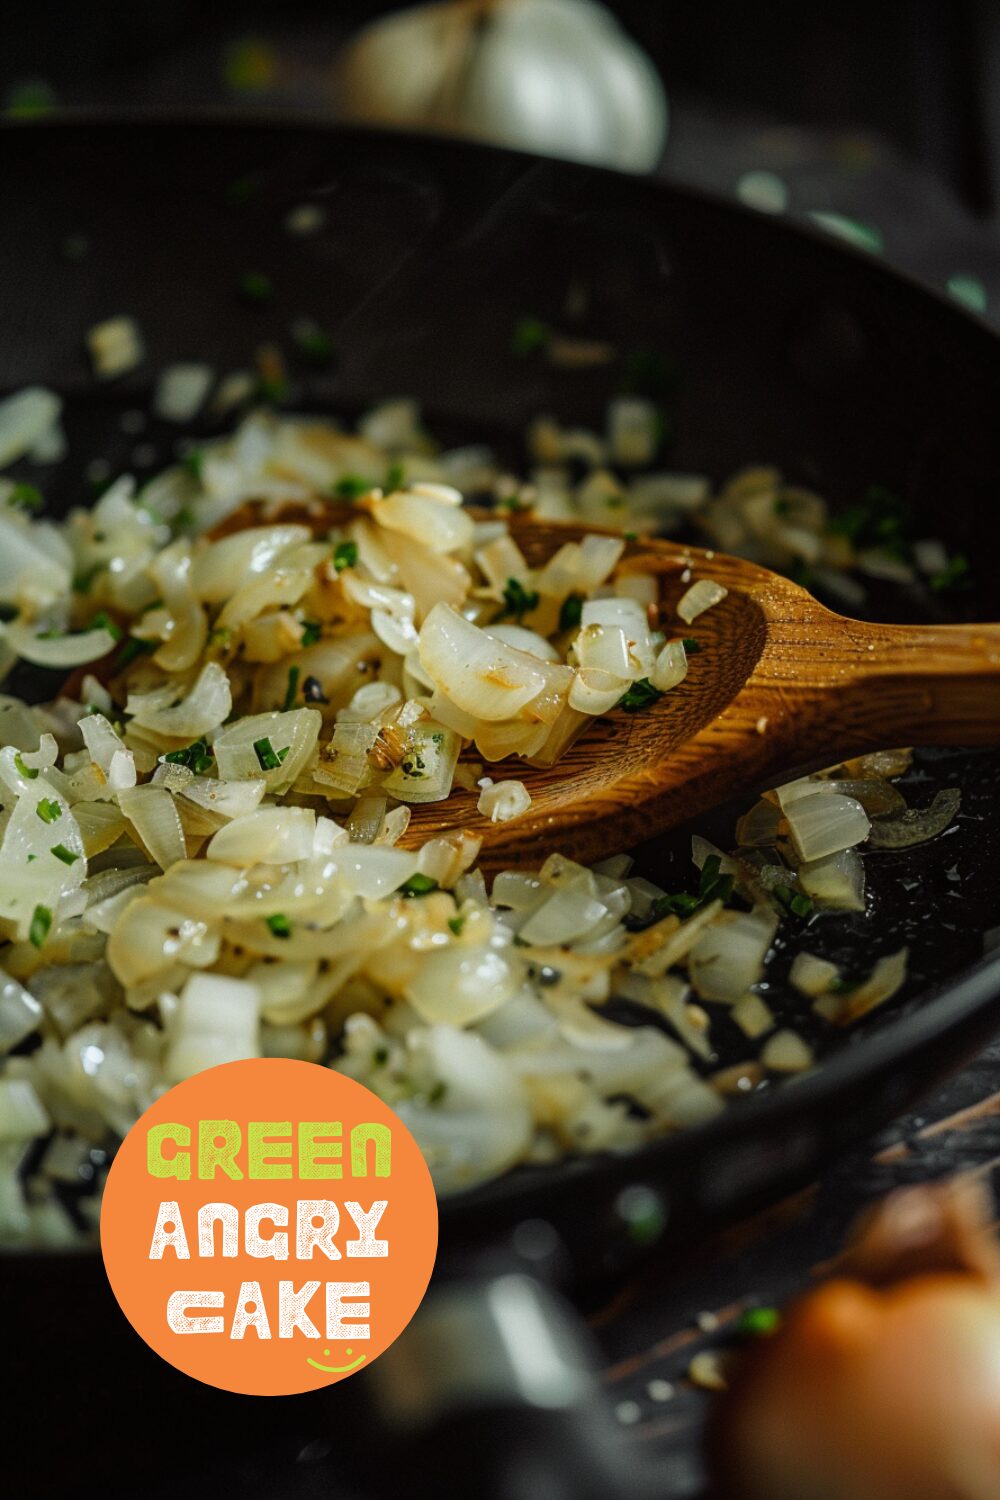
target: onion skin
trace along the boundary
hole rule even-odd
[[[845,1272],[793,1304],[778,1335],[761,1341],[743,1360],[709,1424],[709,1460],[718,1500],[995,1500],[1000,1493],[1000,1287],[996,1251],[977,1192],[964,1186],[914,1189],[893,1196],[875,1214],[842,1264]]]

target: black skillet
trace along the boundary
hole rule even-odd
[[[917,534],[935,535],[972,556],[975,587],[946,604],[964,618],[997,618],[993,555],[1000,537],[1000,343],[983,325],[863,255],[725,203],[652,182],[492,150],[301,125],[79,119],[0,130],[0,392],[38,381],[64,393],[70,456],[40,477],[53,510],[81,502],[104,459],[111,474],[169,460],[176,434],[154,424],[140,436],[123,432],[122,413],[147,407],[156,369],[180,358],[206,359],[221,371],[246,367],[262,341],[288,349],[295,406],[350,414],[374,398],[406,393],[422,398],[430,429],[447,441],[487,439],[518,466],[526,422],[543,410],[592,426],[623,381],[645,383],[665,406],[672,466],[723,477],[748,461],[771,462],[843,505],[876,483],[893,488],[915,512]],[[1000,755],[924,752],[910,779],[910,801],[928,802],[938,785],[962,784],[964,808],[955,826],[932,846],[869,861],[873,919],[827,917],[780,949],[768,974],[781,1010],[781,974],[797,941],[864,973],[875,956],[910,942],[911,976],[903,996],[861,1028],[819,1043],[829,1055],[814,1075],[741,1104],[717,1121],[624,1159],[596,1159],[522,1172],[442,1206],[442,1271],[462,1276],[494,1252],[508,1265],[539,1248],[578,1285],[619,1268],[637,1253],[680,1243],[801,1183],[907,1105],[995,1030],[1000,961],[983,959],[983,932],[1000,924]],[[337,1428],[345,1410],[315,1398],[253,1403],[188,1383],[143,1350],[114,1306],[95,1256],[9,1256],[0,1263],[0,1294],[8,1354],[24,1398],[7,1418],[25,1460],[22,1492],[79,1494],[145,1486],[138,1473],[192,1476],[209,1454],[224,1457],[251,1422],[265,1452],[268,1433]],[[527,314],[612,343],[622,356],[609,367],[574,372],[511,353],[512,329]],[[136,317],[146,341],[147,363],[112,386],[96,385],[82,348],[85,329],[120,312]],[[683,835],[640,850],[640,867],[669,887],[686,883]],[[317,367],[296,353],[289,327],[309,317],[332,337],[337,361]],[[945,606],[889,589],[871,601],[873,616],[912,619]],[[286,214],[305,202],[325,209],[324,227],[304,238],[288,232]],[[245,272],[262,270],[274,285],[271,300],[251,306],[239,290]],[[276,1477],[258,1493],[307,1493]],[[732,808],[706,827],[725,843]]]

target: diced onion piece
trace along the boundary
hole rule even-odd
[[[798,883],[801,891],[824,906],[836,910],[864,912],[865,908],[865,873],[861,856],[853,849],[847,849],[814,861],[803,862],[798,869]]]
[[[824,794],[810,794],[793,801],[785,811],[790,836],[799,859],[813,861],[855,846],[867,839],[872,826],[860,803],[851,798]]]
[[[373,519],[381,526],[403,534],[435,553],[451,553],[465,548],[472,542],[473,522],[467,511],[410,491],[399,491],[374,504],[372,510]]]
[[[789,981],[795,989],[804,995],[814,998],[826,992],[838,980],[840,973],[837,965],[816,955],[803,951],[796,955],[789,973]]]
[[[615,398],[609,405],[607,415],[609,444],[613,460],[624,467],[640,467],[651,462],[655,455],[660,439],[660,415],[654,403],[644,398],[629,396]]]
[[[661,692],[666,692],[677,686],[686,677],[688,669],[688,658],[682,641],[673,640],[666,643],[658,655],[649,679],[652,686]]]
[[[110,631],[102,627],[75,634],[59,634],[52,636],[37,634],[34,628],[18,621],[13,621],[4,627],[7,644],[21,659],[41,667],[72,668],[101,659],[114,649],[117,639]]]
[[[749,992],[737,1001],[731,1010],[732,1019],[748,1037],[754,1039],[764,1034],[774,1026],[774,1016],[770,1009],[758,994]]]
[[[511,718],[546,689],[548,679],[545,662],[504,644],[469,622],[447,605],[437,604],[420,630],[419,662],[437,688],[459,708],[479,719],[494,721]]]
[[[518,989],[518,978],[502,954],[491,949],[452,946],[426,956],[405,988],[405,996],[427,1025],[442,1023],[460,1027],[470,1025],[497,1010]]]
[[[192,739],[205,735],[223,723],[232,709],[232,694],[228,677],[219,663],[212,661],[205,664],[190,691],[179,702],[175,702],[175,691],[171,688],[159,688],[144,694],[129,693],[125,711],[140,725],[165,736],[181,739]]]
[[[349,889],[355,894],[366,899],[377,899],[388,896],[419,871],[418,853],[383,845],[361,845],[352,843],[337,848],[331,856]]]
[[[310,758],[317,741],[322,722],[321,714],[315,709],[303,708],[286,711],[254,715],[235,721],[216,737],[213,747],[221,780],[241,780],[263,778],[269,791],[279,791],[293,782]]]
[[[205,852],[207,858],[232,865],[248,867],[258,863],[271,864],[293,863],[311,857],[316,823],[315,813],[310,809],[291,806],[260,808],[228,823],[213,836]]]
[[[767,1040],[760,1053],[760,1062],[771,1071],[795,1073],[806,1071],[813,1066],[815,1059],[812,1049],[801,1036],[787,1028],[777,1032]]]
[[[226,781],[197,776],[192,780],[187,782],[179,789],[180,795],[195,805],[223,819],[237,818],[251,812],[258,806],[264,795],[266,784],[262,778],[255,778],[244,781]]]
[[[191,977],[182,990],[172,1024],[171,1042],[165,1062],[165,1074],[170,1081],[178,1082],[210,1067],[260,1055],[259,1020],[261,998],[258,986],[248,981],[212,974],[199,974]]]
[[[883,849],[900,849],[914,846],[934,838],[947,828],[956,815],[961,804],[961,790],[956,787],[948,787],[937,792],[929,807],[922,809],[910,809],[894,817],[872,822],[869,847]]]
[[[105,321],[92,327],[86,335],[86,341],[95,373],[101,378],[110,379],[117,377],[135,368],[144,359],[144,347],[139,327],[133,318],[123,315]]]
[[[51,1121],[47,1111],[30,1080],[20,1077],[0,1077],[0,1146],[12,1142],[22,1143],[46,1134],[51,1127]]]
[[[401,801],[416,805],[444,800],[451,793],[455,769],[462,744],[460,735],[431,720],[420,720],[405,731],[405,747],[398,765],[381,780],[383,792]]]
[[[893,997],[903,985],[907,975],[908,949],[905,947],[878,960],[866,981],[842,997],[837,997],[842,1004],[834,1018],[839,1024],[850,1024]]]
[[[218,959],[219,941],[205,917],[195,917],[169,906],[162,905],[150,895],[143,895],[130,904],[120,917],[108,939],[107,959],[116,977],[128,987],[169,971],[175,964],[182,962],[190,967],[207,967]]]
[[[677,607],[677,614],[684,622],[690,624],[704,612],[718,604],[727,596],[728,590],[716,581],[708,579],[701,579],[692,584],[679,601]]]
[[[266,573],[276,561],[291,549],[312,540],[309,528],[294,523],[267,527],[248,528],[212,543],[194,557],[191,576],[192,586],[198,598],[207,603],[224,603],[252,578]]]
[[[560,658],[554,646],[543,636],[536,632],[521,626],[503,623],[492,623],[484,629],[486,634],[517,649],[551,662],[558,662]]]
[[[582,871],[579,875],[558,888],[539,905],[520,929],[519,935],[524,942],[544,946],[565,944],[585,936],[606,914],[607,909],[596,895],[595,882],[589,871]]]
[[[492,822],[503,822],[512,820],[527,812],[531,804],[531,798],[523,782],[516,780],[508,780],[498,783],[492,782],[487,777],[487,783],[483,788],[477,804],[477,810],[485,817],[489,817]]]
[[[87,715],[80,720],[79,728],[92,760],[106,776],[110,770],[112,761],[116,753],[126,751],[125,745],[105,716],[99,713]]]
[[[595,716],[610,712],[629,689],[633,680],[631,677],[619,676],[598,668],[584,668],[574,674],[568,700],[569,706],[574,712]]]
[[[15,979],[0,971],[0,1055],[7,1053],[37,1029],[42,1019],[42,1008],[34,996]]]
[[[62,408],[62,401],[56,394],[42,387],[35,386],[24,388],[0,401],[0,467],[5,467],[29,452],[57,421]]]
[[[777,918],[760,907],[749,913],[721,912],[716,921],[703,932],[689,954],[688,964],[691,981],[700,996],[705,999],[733,1003],[762,978],[765,958],[777,926]]]
[[[775,843],[778,837],[781,815],[778,809],[769,801],[761,799],[738,822],[736,828],[737,842],[740,848],[763,848]]]
[[[163,420],[181,423],[191,420],[204,402],[214,378],[214,370],[210,365],[199,363],[179,363],[165,368],[160,375],[154,398],[154,409],[157,416]]]
[[[121,791],[118,796],[119,807],[152,858],[164,871],[178,861],[187,858],[183,826],[172,795],[165,787],[146,784]]]
[[[593,623],[584,625],[574,641],[574,648],[580,668],[595,668],[619,677],[633,678],[629,653],[629,643],[624,629],[617,625],[605,625]]]

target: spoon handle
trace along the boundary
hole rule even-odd
[[[883,744],[1000,745],[1000,624],[972,624],[931,626],[896,626],[843,621],[845,631],[849,631],[852,658],[842,704],[850,720],[871,728]]]

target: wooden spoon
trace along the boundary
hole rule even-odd
[[[597,718],[552,769],[534,769],[516,758],[485,768],[484,775],[522,779],[533,801],[526,815],[495,825],[476,812],[476,795],[456,790],[446,802],[415,808],[404,842],[409,845],[465,827],[483,840],[481,862],[488,868],[538,863],[553,850],[588,863],[628,848],[733,797],[765,789],[799,771],[815,769],[873,750],[915,744],[1000,745],[1000,625],[893,626],[856,621],[831,612],[798,585],[757,565],[720,553],[647,539],[629,544],[618,571],[656,573],[661,579],[661,621],[666,633],[698,640],[685,680],[647,709]],[[541,565],[559,546],[600,528],[513,519],[511,529],[532,566]],[[687,626],[676,615],[677,603],[692,581],[712,578],[730,590],[726,598]]]
[[[724,554],[651,538],[628,543],[619,570],[659,575],[662,626],[668,634],[698,640],[685,680],[647,709],[596,718],[553,768],[537,769],[516,757],[484,768],[484,775],[522,780],[533,799],[526,815],[496,825],[477,812],[478,793],[455,789],[445,802],[415,807],[402,844],[409,846],[464,829],[482,839],[481,863],[488,869],[538,864],[553,850],[588,864],[628,848],[733,797],[765,789],[793,775],[874,750],[915,744],[1000,745],[1000,625],[893,626],[849,620],[825,608],[801,587],[762,567]],[[510,529],[531,565],[540,566],[563,544],[606,529],[513,516]],[[688,626],[676,614],[677,603],[692,581],[711,578],[729,590],[727,597]],[[301,519],[323,533],[348,513],[330,504],[285,511],[280,519]],[[217,535],[263,520],[260,510],[247,507],[218,527]]]

